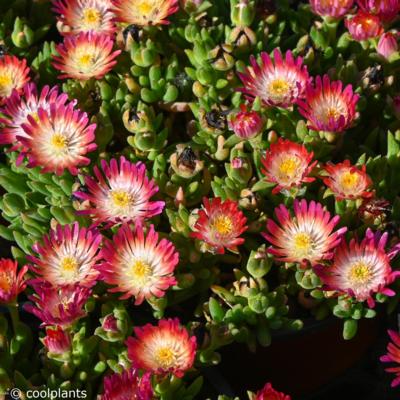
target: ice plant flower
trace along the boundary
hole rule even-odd
[[[359,97],[358,95],[353,93],[352,85],[348,84],[343,90],[343,83],[340,81],[331,81],[327,75],[323,75],[322,79],[319,75],[316,79],[315,86],[310,85],[307,87],[305,99],[299,101],[299,111],[308,121],[309,127],[315,131],[342,132],[350,127],[354,120],[356,115],[356,107]]]
[[[276,391],[272,386],[271,383],[267,383],[261,390],[257,392],[253,400],[291,400],[291,397],[281,392]]]
[[[6,55],[0,58],[0,104],[2,104],[6,98],[12,94],[13,90],[21,91],[25,84],[30,81],[29,74],[30,70],[27,66],[26,58],[21,60],[14,56]]]
[[[223,201],[218,197],[210,200],[206,198],[203,199],[204,208],[198,211],[198,218],[194,226],[195,231],[191,233],[191,236],[205,242],[210,251],[215,252],[223,255],[226,249],[236,252],[238,251],[237,246],[242,244],[245,240],[239,236],[248,229],[246,225],[247,220],[242,211],[239,210],[237,202],[230,200]]]
[[[79,319],[85,316],[86,312],[83,308],[88,299],[91,294],[91,289],[77,285],[72,285],[59,287],[55,287],[44,281],[40,282],[36,281],[32,285],[36,292],[34,295],[29,296],[29,300],[35,304],[25,304],[25,310],[33,314],[42,321],[42,326],[49,325],[58,325],[62,327],[69,326]]]
[[[334,18],[340,18],[347,14],[354,4],[354,0],[310,0],[311,7],[314,13],[321,16],[328,16]]]
[[[49,327],[46,328],[46,336],[42,340],[48,351],[49,352],[55,355],[62,355],[69,352],[71,349],[71,338],[68,332],[63,330],[60,326],[53,327],[55,328]]]
[[[59,94],[57,85],[52,88],[46,85],[39,94],[35,83],[29,83],[25,85],[20,93],[16,90],[6,99],[1,110],[6,118],[0,118],[0,122],[5,125],[0,132],[0,144],[11,145],[10,151],[18,150],[22,146],[16,137],[25,137],[27,136],[21,124],[29,124],[28,115],[38,121],[38,111],[41,107],[44,111],[49,111],[51,103],[57,107],[65,105],[68,100],[68,95],[64,93]]]
[[[30,269],[41,278],[55,286],[79,284],[82,286],[92,287],[96,282],[98,272],[96,268],[100,258],[99,251],[99,247],[102,241],[102,237],[99,233],[92,229],[80,228],[78,222],[73,223],[75,224],[63,226],[59,225],[47,235],[43,237],[43,244],[37,243],[32,247],[37,256],[26,256],[31,263]]]
[[[114,21],[114,15],[111,9],[112,5],[110,0],[56,0],[53,4],[53,10],[58,14],[57,18],[59,23],[60,33],[64,35],[75,35],[81,32],[86,32],[93,31],[113,35],[116,29]]]
[[[197,345],[195,336],[189,336],[188,331],[181,325],[176,317],[175,319],[166,319],[160,320],[157,326],[149,324],[142,327],[134,327],[135,338],[129,337],[126,342],[128,350],[128,356],[132,363],[136,367],[158,375],[162,375],[170,373],[179,378],[183,376],[185,372],[192,367],[196,352]]]
[[[325,166],[325,170],[329,176],[323,177],[323,181],[331,190],[338,200],[349,199],[368,198],[374,194],[368,190],[372,184],[370,177],[366,174],[366,167],[364,164],[360,169],[351,164],[349,160],[346,160],[342,163],[335,164],[329,163]]]
[[[344,227],[334,231],[335,226],[339,223],[339,215],[332,218],[330,213],[324,209],[322,205],[313,201],[309,203],[304,199],[300,201],[295,200],[294,205],[294,217],[290,214],[288,209],[282,204],[275,209],[275,214],[280,226],[271,219],[267,219],[267,232],[261,234],[274,246],[267,250],[275,256],[279,261],[304,263],[308,261],[312,266],[320,261],[332,258],[334,248],[340,243],[342,235],[348,230]]]
[[[9,304],[15,302],[18,294],[24,290],[26,286],[25,278],[24,277],[28,269],[27,266],[22,267],[19,272],[17,271],[18,265],[17,261],[14,261],[10,259],[0,259],[0,304],[2,303]]]
[[[302,57],[294,58],[291,51],[287,51],[284,59],[279,49],[275,49],[273,53],[274,60],[265,52],[261,53],[261,64],[258,64],[254,56],[251,56],[250,60],[251,66],[247,68],[244,73],[238,73],[245,88],[237,89],[252,99],[257,96],[268,106],[277,106],[286,108],[292,105],[300,98],[302,98],[307,84],[310,80],[307,68],[302,62]]]
[[[392,330],[388,330],[388,333],[391,339],[387,346],[387,354],[380,357],[380,361],[385,362],[395,363],[396,366],[384,369],[387,372],[394,373],[396,377],[392,382],[391,385],[393,387],[400,385],[400,337],[399,333]]]
[[[398,36],[398,32],[387,32],[383,34],[382,34],[379,40],[377,47],[377,52],[382,56],[387,59],[391,57],[392,55],[398,51],[398,41],[397,43]]]
[[[261,161],[264,167],[262,171],[265,175],[267,181],[278,184],[273,190],[273,193],[277,193],[283,190],[289,190],[294,187],[299,187],[303,183],[311,182],[316,179],[308,176],[318,161],[312,162],[314,152],[308,152],[304,145],[301,145],[282,138],[280,138],[277,143],[272,143]]]
[[[28,123],[23,123],[22,127],[25,133],[23,136],[17,136],[17,138],[27,150],[28,168],[39,166],[43,173],[50,172],[60,175],[67,169],[75,176],[78,172],[78,167],[88,165],[90,161],[86,156],[87,153],[95,150],[97,146],[94,142],[96,125],[92,124],[88,125],[89,121],[87,114],[78,110],[74,109],[74,103],[70,103],[66,105],[58,104],[50,104],[48,112],[42,108],[38,108],[37,116],[27,115]]]
[[[252,110],[248,111],[246,106],[242,103],[240,106],[241,111],[234,113],[230,114],[228,121],[228,125],[231,130],[240,138],[246,140],[252,139],[261,133],[264,126],[264,122],[262,118],[258,112]]]
[[[177,282],[173,275],[175,268],[179,261],[179,255],[170,241],[163,238],[160,242],[152,224],[145,235],[142,225],[138,224],[133,232],[126,223],[117,232],[112,241],[106,242],[102,251],[102,255],[105,261],[99,268],[100,278],[110,285],[117,285],[109,291],[123,293],[122,300],[135,296],[135,304],[141,304],[144,299],[149,299],[154,296],[163,297],[166,290]]]
[[[120,50],[113,51],[114,42],[107,34],[90,31],[91,32],[82,32],[75,36],[68,36],[64,38],[64,42],[60,44],[56,47],[59,56],[53,56],[53,66],[62,73],[59,77],[60,79],[69,78],[85,81],[91,78],[101,79],[104,75],[110,71],[117,62],[116,57],[120,54]]]
[[[153,391],[151,383],[151,373],[146,373],[140,376],[137,369],[131,368],[132,369],[126,370],[119,374],[115,373],[111,375],[105,376],[103,384],[104,389],[104,393],[100,396],[100,400],[153,400]]]
[[[351,36],[354,40],[361,41],[376,37],[380,35],[384,32],[382,24],[380,19],[376,16],[364,12],[360,10],[354,16],[350,16],[345,20],[345,24]]]
[[[357,3],[361,9],[365,12],[375,15],[385,22],[389,22],[395,18],[400,11],[400,0],[357,0]]]
[[[177,11],[179,10],[178,0],[113,0],[114,7],[113,10],[115,13],[118,21],[126,24],[140,26],[144,26],[165,25],[170,23],[166,18]]]
[[[368,228],[364,239],[359,243],[354,237],[348,244],[343,240],[336,250],[331,266],[315,266],[316,272],[320,277],[326,289],[330,290],[334,290],[342,294],[346,294],[360,302],[367,301],[369,307],[374,307],[374,301],[372,295],[376,293],[381,293],[391,297],[396,293],[386,286],[390,284],[400,275],[400,271],[392,271],[390,264],[390,260],[397,254],[400,248],[395,248],[386,253],[385,247],[388,239],[388,234],[379,232],[374,233]]]
[[[79,212],[82,214],[90,214],[96,224],[105,222],[111,225],[117,224],[121,222],[132,222],[145,220],[161,213],[165,203],[162,201],[150,201],[151,197],[158,192],[158,188],[153,180],[150,180],[146,175],[146,166],[141,162],[134,164],[122,157],[117,160],[112,158],[109,164],[104,160],[101,161],[101,171],[96,165],[94,168],[94,177],[85,177],[85,183],[89,192],[76,192],[75,196],[83,200],[88,200],[93,207]]]

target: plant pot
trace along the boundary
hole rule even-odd
[[[230,385],[236,395],[246,399],[246,390],[258,391],[267,382],[272,382],[275,388],[291,395],[296,399],[300,396],[312,394],[336,378],[359,361],[377,338],[379,330],[379,323],[376,319],[360,321],[357,336],[351,340],[347,341],[342,338],[342,321],[335,319],[330,319],[321,322],[315,321],[307,322],[303,330],[298,332],[283,332],[273,337],[271,346],[265,348],[258,347],[256,353],[250,352],[246,346],[241,344],[234,344],[221,350],[222,360],[220,367],[221,374]]]

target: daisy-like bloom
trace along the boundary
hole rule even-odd
[[[338,200],[347,199],[369,198],[374,194],[368,190],[372,183],[371,178],[366,174],[366,165],[362,165],[361,169],[351,164],[349,160],[346,160],[342,163],[336,164],[328,163],[325,167],[325,171],[329,174],[323,180],[326,186],[328,186]]]
[[[321,16],[328,16],[334,18],[340,18],[347,14],[354,4],[354,0],[310,0],[311,7],[314,13]]]
[[[291,400],[291,397],[281,392],[276,391],[272,386],[271,383],[267,383],[261,390],[257,392],[255,397],[254,400]]]
[[[376,15],[385,22],[388,22],[392,20],[397,17],[397,16],[400,11],[400,0],[357,0],[359,7],[364,11],[368,13]]]
[[[380,18],[374,15],[366,13],[360,10],[354,16],[350,16],[345,20],[345,24],[351,36],[354,40],[361,41],[376,37],[380,35],[384,32],[382,24]]]
[[[27,266],[22,267],[18,273],[17,271],[18,265],[17,261],[14,261],[10,259],[0,259],[0,303],[3,303],[7,304],[15,302],[18,294],[24,290],[26,286],[25,279],[24,277],[28,269]]]
[[[149,324],[142,327],[135,327],[134,331],[136,338],[129,337],[126,342],[128,349],[128,356],[135,367],[160,375],[171,373],[179,378],[183,376],[185,372],[192,367],[196,352],[197,345],[195,336],[189,336],[188,332],[184,327],[180,325],[179,320],[177,318],[160,320],[157,326]]]
[[[169,21],[165,18],[179,10],[178,0],[113,0],[114,7],[113,10],[115,12],[118,21],[126,24],[139,26],[164,25],[169,24]]]
[[[62,73],[59,77],[60,79],[69,78],[85,81],[91,78],[101,79],[104,75],[110,71],[117,62],[116,57],[120,54],[120,50],[113,51],[114,42],[107,34],[91,31],[89,32],[82,32],[75,36],[71,35],[64,38],[64,42],[60,44],[56,47],[59,56],[53,56],[53,66]]]
[[[284,189],[288,190],[293,187],[299,187],[303,183],[315,181],[315,179],[308,176],[318,161],[312,162],[314,152],[308,152],[305,146],[280,138],[277,143],[272,143],[269,149],[261,160],[264,167],[262,171],[268,181],[278,184],[273,190],[273,193],[277,193]]]
[[[392,55],[398,51],[398,44],[397,40],[399,35],[398,32],[387,32],[383,34],[382,34],[378,43],[377,48],[377,52],[382,56],[387,59],[391,57]]]
[[[33,314],[42,321],[42,326],[49,325],[58,325],[62,327],[69,326],[79,319],[85,316],[86,312],[83,308],[88,299],[91,294],[91,289],[78,285],[74,285],[58,287],[52,286],[44,281],[41,282],[37,281],[31,285],[37,292],[28,298],[34,303],[25,305],[25,310]]]
[[[57,85],[52,88],[45,85],[39,95],[35,83],[29,83],[23,87],[21,95],[16,89],[5,101],[1,111],[6,117],[0,118],[0,122],[6,125],[0,132],[0,144],[12,145],[10,150],[14,151],[21,148],[21,144],[16,137],[25,137],[27,136],[21,125],[29,123],[28,115],[38,121],[38,110],[41,108],[48,112],[51,104],[55,104],[56,107],[64,105],[68,99],[68,95],[64,93],[59,94]]]
[[[96,165],[94,168],[94,177],[85,177],[85,183],[89,192],[76,192],[75,196],[83,200],[89,200],[93,207],[79,212],[82,214],[89,214],[97,224],[106,222],[110,225],[118,224],[120,222],[135,222],[150,218],[161,213],[165,203],[162,201],[150,201],[151,197],[158,192],[158,188],[155,184],[154,180],[150,180],[146,175],[146,166],[141,162],[134,164],[128,161],[124,157],[120,157],[119,161],[112,158],[109,164],[104,160],[101,161],[102,173]]]
[[[158,241],[158,234],[155,232],[153,224],[145,235],[141,224],[137,224],[135,231],[130,230],[129,225],[125,224],[118,231],[112,241],[106,242],[101,254],[106,261],[99,267],[100,273],[100,278],[110,285],[117,285],[109,291],[112,292],[123,292],[122,299],[126,299],[132,296],[136,299],[135,304],[141,304],[144,299],[148,299],[154,296],[159,297],[163,297],[166,290],[177,282],[173,275],[175,268],[179,261],[179,255],[176,251],[172,243],[165,239]]]
[[[239,73],[239,77],[244,85],[244,88],[237,89],[251,98],[258,96],[266,105],[271,106],[288,107],[295,103],[298,99],[303,97],[306,86],[310,79],[307,68],[302,62],[302,57],[294,58],[291,51],[287,51],[284,60],[280,51],[276,48],[273,53],[274,60],[265,52],[261,53],[261,64],[259,65],[253,55],[250,59],[251,67],[246,68],[245,73]]]
[[[17,138],[27,150],[28,167],[33,167],[40,166],[43,173],[49,172],[61,175],[67,168],[72,175],[78,174],[78,167],[88,165],[91,161],[84,155],[96,149],[97,145],[94,143],[96,124],[92,124],[88,125],[89,121],[87,114],[78,110],[74,110],[74,103],[70,103],[66,105],[58,104],[50,104],[48,112],[42,108],[38,109],[36,118],[30,114],[27,118],[29,123],[23,123],[22,127],[25,133],[24,136],[17,136]]]
[[[58,15],[59,26],[61,34],[67,35],[70,34],[75,35],[81,32],[86,32],[93,31],[113,35],[116,29],[113,19],[114,15],[111,9],[112,4],[110,0],[55,0],[53,9]]]
[[[6,55],[0,58],[0,104],[2,104],[7,97],[11,95],[14,89],[20,91],[29,80],[30,80],[29,75],[30,70],[27,66],[26,58],[21,60],[14,56]]]
[[[316,272],[320,277],[325,287],[329,290],[335,290],[342,294],[347,294],[360,302],[367,300],[368,307],[374,307],[374,301],[372,297],[373,293],[381,293],[392,297],[396,292],[386,287],[391,283],[400,275],[400,271],[392,271],[390,264],[390,260],[396,255],[399,249],[395,248],[386,253],[385,247],[388,239],[388,234],[378,232],[374,233],[368,229],[365,238],[360,242],[353,238],[348,245],[344,240],[336,250],[331,267],[323,266],[315,266]]]
[[[264,126],[264,122],[262,118],[258,112],[254,111],[248,111],[246,106],[242,103],[240,106],[241,111],[230,115],[228,122],[229,128],[240,138],[246,140],[252,139],[261,133]]]
[[[96,267],[101,256],[99,254],[99,247],[102,241],[102,236],[97,232],[92,229],[80,228],[78,222],[73,223],[75,224],[65,226],[57,225],[56,229],[50,231],[49,235],[43,237],[43,244],[37,243],[33,246],[33,250],[37,253],[37,256],[27,256],[28,260],[34,264],[29,266],[40,278],[55,286],[78,284],[82,286],[90,287],[95,284],[98,274]]]
[[[392,330],[388,330],[388,333],[391,339],[387,346],[387,354],[380,357],[380,361],[384,362],[388,362],[397,364],[396,366],[384,369],[387,372],[394,373],[396,377],[392,382],[391,385],[393,387],[400,385],[400,337],[399,333]]]
[[[310,128],[317,131],[338,132],[342,132],[350,127],[356,115],[356,105],[360,96],[353,93],[352,85],[348,84],[343,90],[343,83],[340,81],[331,81],[327,75],[323,75],[322,79],[319,75],[316,79],[315,87],[310,85],[307,87],[305,99],[299,101],[299,112],[308,120],[308,124]]]
[[[242,211],[239,210],[237,202],[230,200],[223,201],[218,197],[210,200],[206,198],[203,199],[204,208],[198,211],[198,218],[194,226],[195,232],[191,232],[191,236],[205,242],[211,251],[224,255],[225,249],[237,252],[237,246],[242,244],[245,240],[239,236],[248,229],[246,225],[247,220]]]
[[[295,200],[294,205],[294,216],[291,215],[286,207],[282,204],[275,209],[275,214],[280,226],[271,219],[267,220],[267,232],[261,234],[274,246],[267,251],[277,257],[277,260],[284,262],[293,262],[304,263],[307,261],[312,265],[322,260],[331,259],[333,255],[333,249],[340,243],[342,235],[348,230],[344,227],[334,231],[335,226],[339,223],[339,215],[332,218],[330,213],[324,209],[322,205],[313,201],[308,204],[304,199],[300,201]]]
[[[116,373],[106,376],[103,383],[104,389],[104,393],[101,395],[100,400],[153,400],[153,391],[151,383],[151,373],[146,373],[139,377],[138,369],[132,368],[124,371],[120,374]]]
[[[54,328],[48,327],[46,329],[46,336],[42,340],[47,349],[50,353],[58,355],[62,355],[70,351],[71,347],[71,338],[68,332],[63,330],[59,325]]]

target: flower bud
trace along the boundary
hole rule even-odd
[[[67,359],[69,355],[71,348],[71,338],[69,333],[65,331],[59,326],[55,328],[46,328],[46,336],[42,340],[43,344],[44,344],[48,351],[48,357],[56,359]]]
[[[398,46],[397,39],[398,33],[386,32],[381,36],[377,46],[377,52],[382,56],[387,59],[391,57],[392,55],[398,51]]]
[[[104,317],[100,319],[101,326],[95,329],[95,335],[100,336],[103,340],[111,342],[122,341],[125,337],[128,329],[127,324],[127,314],[125,309],[115,309],[112,314],[108,314]]]
[[[229,119],[228,123],[229,127],[236,135],[242,139],[247,140],[254,138],[262,132],[264,126],[264,122],[260,114],[255,111],[247,111],[246,105],[240,105],[241,111],[236,113],[231,113]]]

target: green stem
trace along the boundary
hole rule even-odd
[[[12,322],[14,333],[17,331],[17,327],[19,323],[19,318],[18,307],[17,303],[13,303],[8,305],[8,310],[9,310]]]

